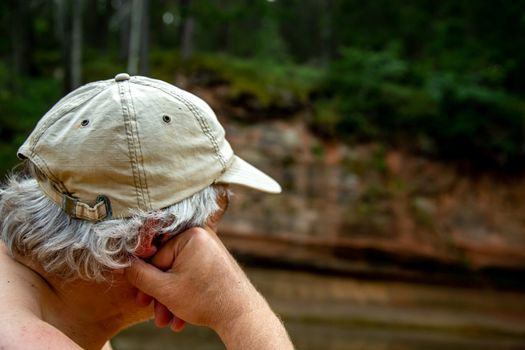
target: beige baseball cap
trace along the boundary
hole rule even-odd
[[[213,184],[237,184],[271,193],[280,193],[281,187],[275,180],[235,155],[225,136],[225,132],[211,108],[203,100],[192,94],[163,81],[120,73],[113,79],[90,83],[75,90],[63,98],[45,114],[31,134],[18,151],[19,158],[31,160],[45,177],[38,180],[43,191],[72,217],[92,221],[130,216],[133,210],[153,211],[172,205]]]

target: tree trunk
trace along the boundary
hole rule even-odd
[[[144,0],[141,27],[141,38],[140,49],[139,70],[140,75],[149,75],[149,43],[150,37],[149,33],[150,19],[150,0]]]
[[[130,5],[129,0],[116,0],[117,8],[117,13],[118,23],[120,30],[120,53],[119,55],[121,60],[126,61],[128,60],[129,49],[130,27]]]
[[[54,0],[55,10],[54,9],[55,31],[55,35],[60,44],[60,46],[62,53],[62,59],[64,71],[63,72],[63,92],[67,93],[72,90],[71,81],[71,58],[70,54],[71,50],[71,27],[68,18],[69,11],[68,10],[68,3],[64,0]]]
[[[54,0],[54,4],[55,8],[53,12],[54,28],[54,33],[56,38],[61,45],[63,45],[65,39],[66,27],[66,5],[64,0]]]
[[[71,32],[72,34],[70,60],[71,58],[71,79],[70,84],[71,90],[76,88],[81,85],[82,75],[81,77],[82,69],[82,44],[83,40],[82,25],[82,18],[83,0],[74,0],[73,4],[72,13],[72,28]]]
[[[321,55],[320,59],[323,66],[327,67],[331,61],[332,55],[332,15],[333,7],[332,0],[321,0],[320,23],[321,28],[320,33],[320,39]]]
[[[55,34],[61,46],[64,67],[63,86],[65,94],[82,85],[82,57],[83,35],[82,25],[83,7],[83,0],[65,1],[67,0],[54,0],[55,9],[54,13],[55,29]]]
[[[141,30],[143,18],[143,12],[144,4],[143,0],[132,0],[131,13],[131,22],[129,42],[128,67],[128,73],[131,75],[136,75],[138,72],[139,55],[141,39]]]
[[[191,0],[180,0],[181,18],[180,41],[181,58],[187,59],[191,56],[193,49],[193,38],[194,24],[194,20],[190,13],[189,9],[190,9]]]

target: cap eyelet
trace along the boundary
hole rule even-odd
[[[82,121],[81,124],[82,127],[85,127],[89,125],[89,120],[86,119]]]
[[[171,123],[171,117],[167,115],[163,115],[162,118],[163,122],[167,124]]]

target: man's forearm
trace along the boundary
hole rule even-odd
[[[217,331],[223,342],[228,350],[239,350],[243,349],[260,350],[293,350],[293,345],[281,321],[265,302],[265,306],[254,311],[243,315],[238,318],[233,322],[225,326]]]
[[[214,234],[199,228],[193,228],[177,236],[165,244],[153,258],[149,264],[137,259],[126,271],[128,280],[143,292],[153,297],[175,316],[190,323],[211,327],[219,335],[228,350],[292,350],[293,346],[282,323],[271,309],[266,301],[251,283],[238,264]]]

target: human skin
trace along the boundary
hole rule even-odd
[[[0,349],[85,349],[89,350],[110,349],[108,340],[121,330],[133,324],[149,319],[154,315],[153,308],[145,306],[152,299],[143,293],[138,294],[143,304],[137,303],[137,289],[129,283],[123,270],[109,272],[108,281],[96,282],[77,279],[65,280],[57,275],[46,272],[39,262],[29,256],[12,256],[0,241],[0,329]],[[254,289],[215,235],[217,224],[227,207],[227,200],[221,198],[219,211],[210,219],[206,226],[207,231],[197,228],[181,234],[180,239],[170,240],[170,234],[154,243],[154,236],[147,229],[156,226],[150,221],[141,231],[141,247],[138,255],[146,259],[152,257],[160,247],[159,255],[152,258],[152,262],[164,263],[171,258],[178,257],[176,267],[182,270],[194,269],[195,274],[185,274],[186,285],[197,290],[207,283],[205,270],[213,272],[208,263],[231,259],[230,264],[222,267],[235,267],[234,274],[248,286],[242,302],[232,303],[232,307],[237,308],[241,303],[246,311],[233,320],[230,315],[220,322],[213,322],[228,348],[283,349],[288,347],[276,345],[275,341],[264,335],[276,330],[277,337],[287,339],[284,329],[264,300]],[[206,256],[208,251],[213,259],[202,265],[196,262],[181,244],[174,244],[191,235],[191,243],[202,242],[197,250],[200,255]],[[179,310],[169,311],[162,303],[156,302],[157,325],[167,325]],[[178,297],[180,302],[186,305],[213,305],[212,301],[198,301],[191,292]],[[172,323],[172,329],[179,330],[183,327],[185,312]],[[186,318],[190,322],[198,321],[204,315],[197,312]],[[175,247],[186,253],[177,255],[167,253]],[[221,281],[214,278],[214,288],[220,288]],[[251,342],[240,337],[252,335],[256,334]],[[138,260],[130,271],[140,269]],[[165,287],[170,288],[169,280],[164,280]],[[210,237],[216,239],[215,244],[211,244]],[[249,310],[250,303],[258,306]],[[200,276],[201,280],[195,280],[195,276]],[[232,276],[225,276],[230,282]],[[163,299],[169,305],[169,298]],[[264,319],[264,329],[260,325]],[[201,233],[190,234],[196,230]],[[224,268],[215,272],[228,270]],[[256,315],[262,319],[255,320]]]
[[[149,263],[136,259],[126,273],[129,282],[143,292],[156,299],[157,325],[172,324],[173,330],[179,330],[182,320],[193,324],[207,326],[216,331],[228,350],[247,349],[261,350],[278,349],[294,349],[282,323],[271,309],[266,301],[256,290],[235,260],[229,253],[212,229],[193,228],[180,234],[164,244]]]
[[[0,349],[110,349],[108,340],[120,330],[132,324],[151,318],[152,311],[144,308],[140,309],[135,306],[133,289],[122,275],[115,275],[114,283],[92,283],[85,281],[65,281],[46,273],[37,263],[29,259],[16,259],[11,256],[4,244],[0,241],[0,315]]]

